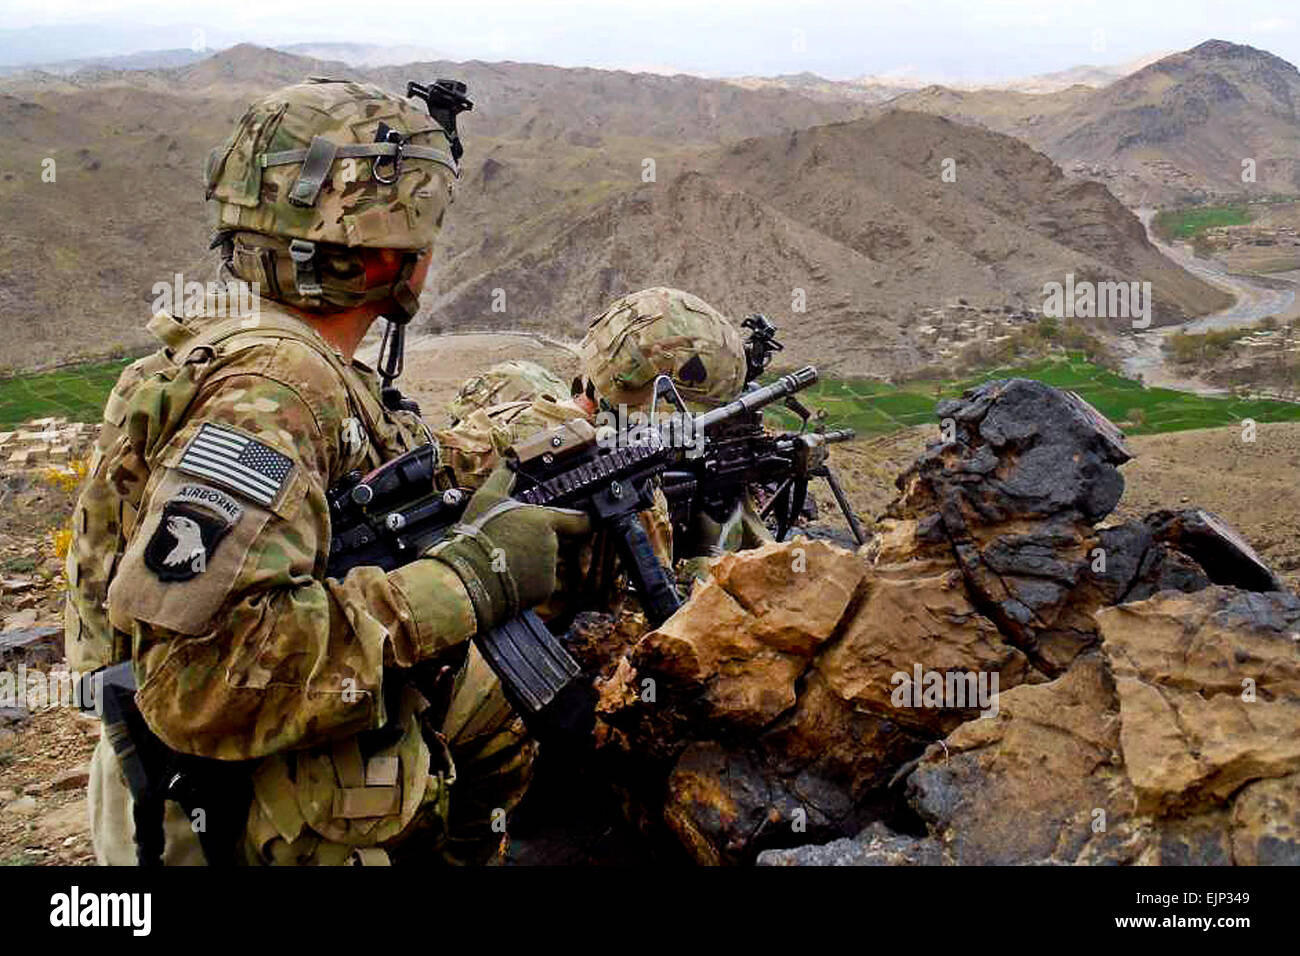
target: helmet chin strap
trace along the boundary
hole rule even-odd
[[[381,397],[385,406],[391,410],[406,410],[419,413],[418,403],[404,397],[394,383],[403,372],[406,328],[418,310],[418,297],[409,284],[409,278],[418,256],[408,254],[406,263],[392,290],[392,308],[383,315],[386,323],[379,351],[378,370],[381,380]]]

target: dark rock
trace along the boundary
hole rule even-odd
[[[1137,577],[1153,541],[1153,537],[1147,525],[1140,521],[1132,521],[1098,531],[1098,546],[1101,550],[1101,567],[1094,569],[1095,561],[1090,559],[1086,573],[1089,581],[1103,594],[1106,604],[1118,603],[1128,593]]]
[[[942,864],[942,848],[936,840],[926,837],[913,837],[894,833],[880,823],[874,823],[855,837],[840,839],[824,845],[806,845],[791,849],[765,851],[758,856],[757,864],[761,866],[934,866]]]
[[[0,632],[0,661],[10,661],[23,663],[29,666],[50,666],[62,660],[64,655],[62,626],[55,625],[27,628],[18,628]]]
[[[1163,544],[1157,544],[1147,552],[1135,582],[1123,598],[1124,602],[1142,601],[1161,591],[1170,590],[1192,593],[1205,589],[1212,583],[1199,564],[1186,555]]]
[[[1213,583],[1261,592],[1286,590],[1284,583],[1244,539],[1222,519],[1200,508],[1180,511],[1161,511],[1150,514],[1145,519],[1156,540],[1164,542],[1195,560]]]
[[[956,495],[972,523],[1005,521],[1015,517],[1043,517],[1071,511],[1094,523],[1112,511],[1123,492],[1123,480],[1116,467],[1131,458],[1117,428],[1076,395],[1027,379],[993,381],[967,391],[961,399],[941,402],[935,412],[942,419],[951,418],[956,426],[956,442],[932,445],[898,481],[905,494],[889,514],[895,517],[916,517],[919,511],[934,510],[926,504]]]
[[[715,865],[749,862],[763,846],[784,845],[803,839],[826,839],[836,835],[843,824],[839,818],[853,810],[841,789],[817,785],[802,793],[789,787],[746,754],[730,752],[716,743],[707,742],[688,746],[670,775],[664,813],[666,822],[698,862]],[[817,800],[830,798],[831,806],[818,805]]]

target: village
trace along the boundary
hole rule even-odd
[[[81,422],[69,422],[63,417],[45,417],[26,422],[16,430],[0,432],[0,473],[10,474],[52,468],[75,475],[70,463],[86,454],[98,431],[98,425]]]

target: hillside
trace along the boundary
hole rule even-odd
[[[811,72],[765,76],[735,77],[729,81],[749,88],[782,88],[830,99],[848,99],[874,103],[890,101],[902,95],[926,89],[941,89],[956,92],[1006,91],[1031,94],[1055,93],[1076,87],[1097,89],[1106,86],[1167,55],[1159,53],[1121,64],[1095,65],[1087,64],[1042,74],[997,81],[946,81],[935,78],[926,79],[906,74],[881,76],[867,75],[847,80],[832,80]]]
[[[170,68],[132,71],[82,70],[63,77],[33,72],[0,81],[0,221],[0,254],[10,266],[0,277],[0,366],[11,370],[141,347],[152,285],[183,271],[188,279],[210,279],[209,225],[197,174],[209,149],[223,139],[251,97],[314,73],[353,76],[399,90],[407,78],[459,77],[469,83],[476,107],[461,119],[468,150],[455,206],[439,243],[433,281],[425,299],[430,327],[543,327],[572,334],[614,294],[662,281],[687,286],[734,312],[763,308],[804,329],[809,351],[834,334],[839,357],[855,370],[904,371],[933,358],[917,340],[918,314],[956,306],[999,316],[1040,307],[1042,282],[1075,274],[1155,282],[1160,321],[1221,308],[1223,296],[1153,255],[1136,223],[1102,189],[1066,181],[1049,161],[1014,140],[910,114],[866,120],[870,105],[778,88],[746,89],[725,81],[514,63],[436,62],[366,69],[243,45],[197,62]],[[939,183],[937,162],[955,157],[962,171],[956,184]],[[808,312],[786,319],[796,287],[808,294]],[[490,312],[492,289],[506,290],[506,313]],[[40,179],[46,158],[58,163],[55,183]]]
[[[0,255],[9,267],[0,274],[0,372],[143,346],[151,286],[178,271],[202,282],[214,275],[207,247],[211,214],[203,203],[199,174],[208,151],[226,136],[252,97],[315,73],[371,79],[397,91],[407,79],[452,75],[469,81],[477,107],[461,120],[468,151],[464,187],[439,249],[441,271],[461,254],[479,256],[484,243],[510,249],[509,232],[528,226],[552,230],[616,188],[639,181],[642,157],[655,156],[669,175],[676,155],[730,141],[747,129],[774,132],[861,114],[861,108],[846,103],[820,104],[784,91],[748,91],[720,82],[516,64],[430,63],[368,71],[243,44],[201,61],[167,69],[116,71],[94,68],[63,76],[32,72],[0,81],[0,132],[7,143],[0,162]],[[43,159],[55,160],[55,182],[42,182]]]
[[[1211,40],[1185,52],[1174,54],[1146,67],[1057,116],[1044,130],[1050,155],[1117,167],[1135,174],[1144,187],[1150,185],[1168,193],[1186,187],[1214,192],[1280,193],[1293,194],[1300,191],[1300,70],[1282,59],[1252,47]],[[1242,160],[1255,159],[1257,183],[1242,183]]]
[[[1263,50],[1212,39],[1189,50],[1169,55],[1098,90],[1079,87],[1038,95],[992,90],[965,92],[934,87],[897,97],[890,106],[938,114],[1019,136],[1060,163],[1067,173],[1099,179],[1130,205],[1170,205],[1227,195],[1293,195],[1300,192],[1300,73],[1292,64]],[[1254,158],[1256,182],[1242,183],[1242,160]]]
[[[918,314],[958,302],[972,310],[1003,315],[1041,309],[1043,284],[1071,272],[1097,280],[1152,281],[1156,303],[1153,322],[1160,325],[1230,303],[1227,297],[1174,266],[1150,245],[1139,221],[1098,184],[1069,180],[1047,158],[1011,138],[921,114],[892,112],[880,119],[833,124],[772,137],[753,138],[699,159],[699,166],[662,184],[642,184],[622,190],[574,224],[484,268],[474,261],[480,272],[443,288],[435,327],[535,327],[577,336],[581,320],[622,290],[662,283],[690,288],[732,313],[771,310],[791,329],[789,360],[818,359],[844,374],[906,372],[930,361]],[[947,156],[957,161],[957,183],[942,183],[938,163]],[[793,289],[805,290],[807,312],[790,312]],[[490,311],[494,289],[505,290],[507,312]]]

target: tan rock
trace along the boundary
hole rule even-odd
[[[992,687],[991,674],[998,674],[997,689],[1004,690],[1023,682],[1032,674],[1024,654],[1004,642],[995,625],[976,610],[967,597],[961,572],[951,562],[946,568],[932,563],[924,570],[907,565],[877,565],[867,580],[865,597],[841,639],[819,656],[816,666],[831,690],[854,707],[920,730],[942,734],[970,716],[969,710],[911,706],[917,702],[909,693],[901,707],[896,692],[911,684],[918,664],[924,672],[984,674],[985,687]]]
[[[773,542],[753,550],[725,555],[712,565],[711,576],[754,617],[752,628],[755,639],[776,650],[807,657],[831,635],[855,596],[866,571],[866,563],[856,554],[823,541],[798,538],[788,543]]]
[[[78,790],[86,787],[89,779],[89,765],[84,765],[58,773],[50,782],[49,789],[56,791]]]
[[[1125,764],[1145,811],[1184,809],[1221,803],[1242,785],[1256,779],[1285,776],[1300,769],[1300,660],[1296,652],[1300,599],[1282,593],[1258,594],[1213,586],[1192,594],[1163,592],[1148,600],[1103,610],[1096,615],[1119,697],[1122,728],[1120,739]]]
[[[765,649],[742,661],[727,661],[722,664],[718,675],[705,692],[704,699],[708,704],[713,718],[730,724],[758,729],[766,726],[795,704],[797,698],[795,684],[807,663],[801,658]]]
[[[35,814],[39,811],[39,806],[35,797],[28,795],[23,795],[12,801],[6,803],[3,807],[4,812],[16,815],[25,816],[29,816]]]
[[[1144,828],[1132,822],[1135,798],[1118,761],[1119,727],[1117,708],[1103,660],[1095,652],[1080,658],[1068,673],[1047,684],[1021,686],[1002,694],[997,718],[972,720],[956,729],[942,745],[932,745],[908,781],[909,799],[943,843],[948,861],[960,865],[1013,864],[1048,861],[1073,862],[1081,858],[1111,862],[1133,862],[1151,840]]]
[[[1240,865],[1300,865],[1300,773],[1284,777],[1258,781],[1245,787],[1234,801],[1232,812],[1232,849],[1234,862]]]
[[[823,676],[814,668],[802,683],[796,707],[763,735],[761,743],[775,769],[786,774],[813,773],[824,779],[839,781],[851,799],[859,799],[871,789],[886,784],[897,767],[921,752],[930,738],[909,730],[900,723],[858,710],[829,688]]]
[[[7,615],[3,619],[3,630],[7,631],[34,627],[39,614],[35,608],[28,609]]]
[[[867,570],[864,560],[853,553],[823,542],[798,539],[725,556],[713,563],[709,580],[697,586],[686,605],[654,632],[644,636],[630,657],[638,673],[664,676],[674,681],[707,685],[703,698],[709,716],[732,725],[760,730],[796,704],[796,680],[807,669],[809,657],[839,629],[843,617],[857,597]]]
[[[599,679],[594,683],[598,693],[596,711],[601,714],[611,713],[636,703],[639,698],[634,685],[636,672],[626,657],[621,657],[613,674],[607,679]]]
[[[638,669],[648,669],[683,681],[702,682],[715,675],[722,659],[749,659],[762,647],[752,632],[753,622],[751,615],[716,581],[708,581],[694,591],[689,602],[659,628],[645,636],[635,650],[633,661]]]
[[[876,533],[866,546],[866,553],[873,564],[896,565],[907,564],[914,567],[928,567],[931,561],[945,567],[953,565],[952,547],[940,528],[937,537],[927,538],[918,520],[885,518],[878,523]]]

